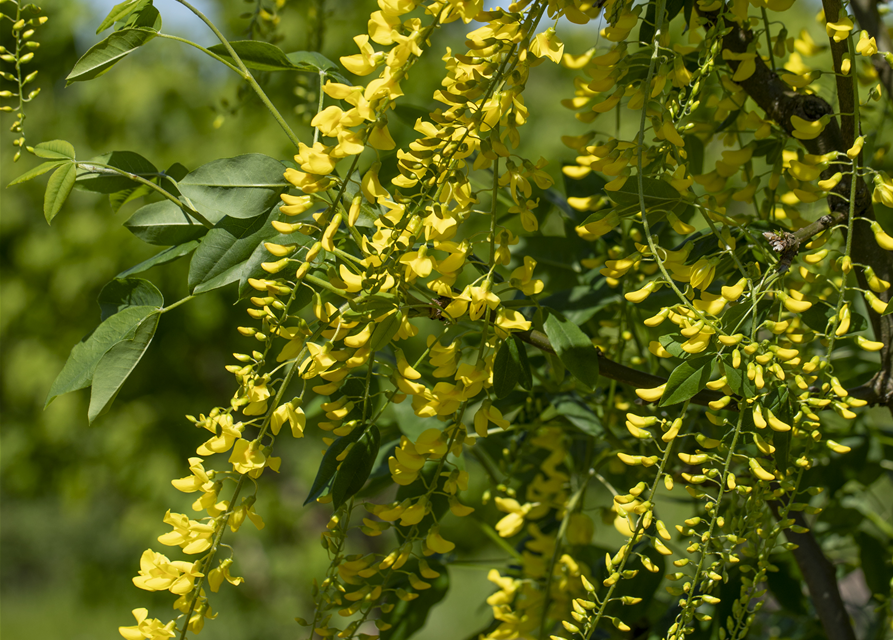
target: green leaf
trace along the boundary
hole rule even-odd
[[[893,314],[893,298],[890,298],[892,299],[888,302],[886,307],[884,311],[881,315],[882,316]]]
[[[138,306],[149,306],[159,308],[163,307],[164,301],[162,294],[149,280],[134,278],[130,279],[116,278],[103,287],[97,299],[101,310],[101,320],[104,321],[111,316],[129,307]]]
[[[865,578],[865,582],[872,594],[876,594],[884,596],[889,593],[891,579],[893,579],[893,568],[888,560],[889,554],[884,545],[878,539],[863,531],[859,531],[855,536],[859,549],[860,562]]]
[[[599,357],[598,352],[592,344],[590,339],[577,326],[551,310],[544,323],[544,329],[559,359],[576,378],[590,387],[596,387],[599,374]]]
[[[287,54],[287,58],[292,63],[293,67],[303,71],[314,72],[339,70],[339,66],[337,64],[318,52],[312,51],[300,51]]]
[[[178,186],[181,194],[195,209],[213,223],[220,221],[225,215],[234,218],[253,218],[269,211],[278,200],[280,193],[290,185],[283,178],[285,167],[280,161],[261,154],[248,154],[237,157],[217,160],[203,165],[180,180]]]
[[[249,219],[224,217],[203,238],[191,261],[188,279],[188,287],[191,292],[195,292],[196,288],[235,266],[246,262],[252,255],[255,250],[263,241],[276,236],[278,232],[270,225],[270,221],[278,217],[279,204],[276,204],[268,214]]]
[[[712,369],[713,356],[699,358],[685,361],[676,367],[669,377],[662,397],[658,405],[662,407],[677,404],[689,399],[705,388],[707,382],[709,381]]]
[[[287,57],[293,65],[295,70],[316,73],[325,72],[327,76],[342,84],[350,85],[352,84],[340,71],[340,67],[335,63],[318,52],[308,51],[300,51],[287,54]]]
[[[77,171],[75,163],[67,163],[55,170],[48,181],[44,199],[44,214],[48,223],[51,223],[54,218],[59,212],[67,199],[75,183]]]
[[[134,175],[148,179],[155,177],[158,173],[157,168],[143,156],[131,151],[114,151],[97,157],[79,164],[79,172],[77,180],[77,187],[86,190],[106,194],[112,194],[123,190],[132,189],[136,186],[145,186],[128,177],[119,174],[107,168],[99,166],[93,163],[105,164]]]
[[[694,134],[683,135],[684,146],[687,156],[687,163],[692,175],[698,175],[703,173],[704,151],[704,146],[702,141]]]
[[[397,310],[396,312],[389,315],[375,327],[369,340],[368,347],[371,352],[375,352],[380,350],[389,344],[398,331],[402,323],[404,315],[402,310]]]
[[[38,157],[43,159],[58,160],[75,160],[76,156],[74,147],[69,142],[62,140],[53,140],[36,145],[33,149],[34,154]]]
[[[247,68],[262,71],[297,71],[296,67],[280,48],[267,42],[252,40],[245,41],[230,41],[230,45]],[[218,44],[208,48],[210,51],[234,64],[234,59],[223,44]]]
[[[118,274],[115,278],[126,278],[132,275],[146,271],[156,266],[159,266],[174,261],[194,251],[199,244],[199,241],[195,240],[178,245],[166,248],[148,259]]]
[[[681,205],[685,205],[679,192],[668,183],[657,179],[643,177],[643,191],[646,209],[658,208],[673,210]],[[639,201],[638,182],[637,176],[631,176],[619,190],[608,193],[610,198],[620,205],[629,206],[635,206],[638,212]]]
[[[107,16],[100,24],[96,32],[98,34],[110,27],[115,23],[124,19],[133,12],[142,8],[148,4],[152,0],[126,0],[113,7]]]
[[[196,239],[206,234],[209,230],[194,218],[185,213],[182,209],[170,200],[164,200],[146,205],[136,211],[124,224],[129,231],[145,242],[156,245],[179,245]]]
[[[576,392],[570,394],[561,394],[552,398],[552,406],[544,412],[540,418],[544,421],[559,418],[563,418],[580,431],[591,436],[600,436],[604,434],[604,428],[598,417]]]
[[[192,294],[197,295],[221,288],[240,281],[245,262],[243,262],[229,268],[222,273],[199,285],[193,290]]]
[[[347,500],[362,489],[372,470],[380,447],[380,432],[376,425],[371,425],[353,446],[344,459],[334,477],[331,490],[333,506],[337,511]]]
[[[736,370],[732,365],[731,360],[731,356],[723,356],[723,369],[729,386],[735,394],[745,398],[753,397],[755,390],[752,381],[748,378],[744,369],[740,367]]]
[[[512,392],[517,384],[520,376],[520,356],[518,352],[518,345],[510,335],[501,345],[495,357],[493,368],[493,389],[498,399],[504,398]]]
[[[642,43],[650,43],[653,41],[656,29],[655,25],[656,17],[656,8],[657,0],[650,0],[647,7],[646,14],[640,26],[637,40]],[[667,18],[672,18],[668,14]]]
[[[791,430],[783,432],[772,431],[772,443],[775,447],[774,458],[777,469],[784,473],[788,471],[792,434]],[[777,402],[772,404],[771,409],[777,418],[789,425],[793,424],[793,419],[794,413],[791,405],[788,388],[784,387],[780,387],[777,394],[771,394],[770,399],[777,395]]]
[[[78,81],[86,81],[99,76],[110,70],[112,66],[129,54],[155,37],[157,33],[154,29],[140,28],[127,28],[110,34],[106,39],[90,48],[77,62],[66,80],[66,86]]]
[[[162,26],[162,21],[158,11],[153,5],[149,4],[134,12],[122,22],[119,22],[118,26],[115,30],[120,31],[126,28],[147,28],[160,33]]]
[[[604,278],[599,278],[593,285],[577,286],[561,290],[541,300],[542,305],[561,310],[564,316],[571,322],[579,326],[583,325],[599,312],[620,300],[620,294],[609,288]]]
[[[684,359],[689,355],[682,349],[681,343],[685,341],[679,333],[662,335],[658,340],[661,345],[674,357]]]
[[[450,582],[447,567],[435,560],[427,559],[429,567],[440,574],[436,579],[423,579],[432,586],[420,592],[418,597],[409,602],[397,599],[392,610],[382,616],[382,620],[392,626],[380,633],[380,640],[407,640],[423,627],[427,621],[430,610],[435,606],[443,601],[448,591]],[[405,574],[400,574],[398,578],[399,582],[393,586],[413,590]]]
[[[66,162],[64,161],[52,161],[43,163],[33,168],[12,181],[6,186],[9,187],[14,186],[22,183],[44,174]]]
[[[331,444],[326,451],[308,495],[304,503],[305,506],[321,495],[331,481],[337,470],[340,463],[337,459],[350,443],[357,441],[363,433],[362,429],[357,428],[348,435],[340,437]]]
[[[156,331],[160,317],[160,313],[153,313],[138,326],[132,339],[120,341],[106,352],[98,363],[93,376],[90,402],[88,410],[88,419],[90,423],[107,411],[126,379],[137,365],[147,349]]]
[[[116,344],[124,340],[132,339],[138,326],[150,315],[157,312],[159,308],[152,306],[127,307],[103,321],[90,335],[74,346],[63,368],[51,386],[45,407],[57,396],[90,386],[97,366],[104,354]]]
[[[142,184],[141,185],[114,193],[109,194],[109,203],[113,213],[117,213],[124,205],[141,197],[150,195],[153,190],[146,185]]]

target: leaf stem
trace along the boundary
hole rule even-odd
[[[175,0],[188,9],[204,22],[218,38],[236,63],[238,72],[249,84],[270,112],[295,147],[299,148],[300,140],[270,100],[227,39],[207,17],[185,0]]]

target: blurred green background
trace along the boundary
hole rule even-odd
[[[165,315],[152,345],[107,415],[87,426],[88,390],[59,397],[44,411],[47,391],[71,350],[99,321],[98,292],[118,273],[159,251],[135,238],[121,225],[142,203],[130,203],[114,214],[104,196],[76,190],[50,228],[42,216],[44,177],[9,189],[5,185],[38,162],[27,153],[13,165],[12,114],[0,114],[0,198],[0,377],[0,478],[2,567],[0,571],[0,631],[5,638],[116,638],[118,626],[134,624],[129,610],[144,606],[163,620],[172,614],[170,594],[142,592],[130,583],[144,548],[168,551],[154,539],[168,529],[160,520],[167,509],[188,513],[192,498],[172,489],[170,479],[188,475],[186,459],[205,438],[184,417],[227,403],[236,386],[225,368],[230,350],[250,348],[234,329],[246,318],[231,288],[210,293]],[[36,32],[40,47],[28,70],[39,70],[40,95],[26,109],[27,145],[55,139],[69,140],[83,159],[114,150],[134,150],[162,168],[178,161],[190,169],[217,158],[259,152],[284,160],[295,152],[262,105],[230,72],[189,47],[157,38],[99,79],[66,87],[64,79],[80,55],[101,39],[94,31],[114,3],[110,0],[46,0],[40,4],[50,21]],[[318,540],[330,513],[330,506],[302,507],[323,447],[317,431],[308,428],[308,438],[276,447],[283,459],[282,474],[264,478],[258,509],[268,526],[258,533],[249,524],[230,540],[236,547],[235,574],[246,577],[244,586],[223,588],[211,601],[225,619],[207,624],[202,638],[292,638],[300,634],[294,616],[309,616],[311,578],[323,575],[328,562]],[[254,34],[292,52],[319,46],[330,60],[357,52],[351,36],[364,32],[375,1],[292,2],[284,5],[276,32]],[[449,602],[431,617],[425,637],[465,637],[489,620],[487,566],[453,567]],[[305,74],[267,74],[263,86],[303,140],[311,140],[309,120],[316,107],[317,77]],[[524,128],[530,146],[553,161],[552,174],[572,152],[561,145],[558,132],[576,124],[571,113],[551,107],[555,117]],[[255,2],[194,1],[230,39],[244,39]],[[202,23],[172,0],[156,0],[165,31],[210,46],[216,40]],[[439,57],[431,56],[416,66],[404,89],[426,108],[443,69]],[[188,259],[142,273],[163,291],[167,304],[184,296]],[[570,89],[569,74],[551,65],[538,77],[538,91],[529,94],[531,111]],[[483,559],[502,558],[482,534],[466,536],[466,551]],[[434,46],[460,48],[465,26],[460,21],[442,29]],[[5,22],[1,44],[14,47]],[[0,10],[15,11],[8,1]]]

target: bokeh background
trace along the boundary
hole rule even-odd
[[[176,491],[168,481],[188,474],[186,460],[205,438],[184,417],[227,403],[236,386],[224,366],[232,361],[227,350],[251,348],[233,329],[246,318],[232,288],[212,292],[164,316],[152,345],[107,415],[87,425],[88,390],[59,397],[44,411],[47,392],[73,346],[100,321],[96,296],[110,278],[158,251],[136,239],[121,225],[140,203],[131,203],[115,214],[102,196],[76,190],[50,228],[42,216],[44,177],[0,192],[0,554],[0,633],[6,638],[66,638],[70,640],[118,638],[117,626],[132,624],[130,609],[147,605],[153,616],[167,618],[171,595],[142,592],[132,585],[140,554],[168,529],[160,522],[167,509],[188,513],[192,498]],[[256,152],[286,160],[294,151],[259,101],[227,70],[188,47],[158,38],[98,79],[65,87],[64,79],[79,56],[101,38],[94,31],[115,0],[43,0],[50,21],[37,32],[41,46],[29,70],[39,69],[40,96],[27,108],[27,144],[62,138],[74,144],[80,159],[115,150],[135,150],[161,168],[179,162],[191,170],[214,159]],[[302,507],[324,446],[316,429],[300,442],[281,438],[282,473],[264,475],[257,508],[268,525],[259,533],[248,524],[228,540],[236,547],[235,573],[247,579],[239,588],[224,587],[211,601],[224,619],[207,625],[201,636],[213,640],[306,637],[292,618],[309,615],[311,579],[322,575],[328,562],[318,538],[331,512],[328,506]],[[893,537],[891,435],[884,441],[862,439],[857,459],[819,470],[834,481],[843,496],[819,526],[830,534],[832,558],[845,567],[854,614],[866,603],[861,548],[852,545],[854,523],[885,544]],[[421,636],[429,640],[467,638],[489,621],[487,569],[507,557],[482,531],[466,530],[451,536],[465,561],[451,566],[448,600],[434,609]],[[284,5],[276,31],[259,34],[289,52],[319,48],[330,60],[357,52],[351,37],[365,31],[372,0],[291,0]],[[556,103],[572,95],[572,73],[550,64],[537,68],[524,99],[535,119],[522,129],[522,155],[549,158],[549,170],[560,186],[560,165],[574,154],[559,139],[589,129]],[[316,110],[317,78],[304,74],[268,74],[259,79],[302,139],[311,140],[309,119]],[[193,0],[232,39],[245,39],[254,1]],[[216,42],[204,25],[173,0],[156,0],[166,31],[210,46]],[[418,64],[403,87],[411,102],[427,110],[443,67],[439,58],[431,55]],[[14,165],[10,114],[0,114],[0,181],[4,186],[37,162],[27,154]],[[169,304],[186,294],[187,259],[142,273],[160,288]],[[596,42],[598,25],[585,29],[562,26],[568,52],[582,53]],[[435,48],[461,49],[465,25],[453,23],[437,32]],[[563,250],[562,237],[527,248],[545,267]],[[782,566],[772,593],[790,595],[796,569]],[[889,413],[875,412],[866,419],[871,433],[889,432]],[[596,544],[611,547],[620,540],[612,526],[599,526]],[[415,418],[400,407],[385,418],[404,425]],[[563,225],[545,220],[545,233],[563,235]],[[412,134],[408,125],[392,129],[399,142]],[[804,21],[817,39],[823,34],[810,16]],[[610,496],[593,494],[595,502],[610,503]],[[788,603],[806,606],[796,593]],[[567,269],[568,255],[561,255],[559,267]]]

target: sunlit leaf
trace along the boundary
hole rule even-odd
[[[107,72],[111,67],[133,51],[147,43],[157,35],[156,30],[145,28],[126,28],[112,33],[106,39],[90,48],[77,62],[66,80],[67,85],[80,81],[90,80]]]

